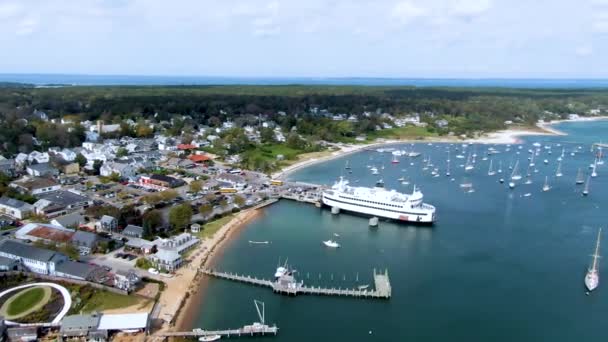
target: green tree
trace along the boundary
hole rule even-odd
[[[187,227],[190,223],[193,213],[192,209],[188,203],[184,203],[182,204],[171,208],[169,212],[169,222],[173,229],[183,229]]]
[[[234,202],[238,207],[242,207],[245,203],[246,202],[244,197],[237,195],[235,195],[234,198]]]
[[[85,157],[80,153],[78,153],[75,159],[75,160],[79,165],[80,167],[84,167],[86,165],[87,161],[86,157]]]
[[[162,213],[158,210],[152,210],[145,213],[142,218],[143,224],[145,225],[147,224],[153,232],[154,232],[163,225],[163,220]]]
[[[120,158],[128,155],[128,150],[126,148],[122,147],[121,147],[117,150],[116,155],[116,157]]]
[[[204,216],[210,215],[213,210],[213,208],[211,204],[207,203],[203,204],[199,207],[199,213]]]
[[[195,180],[190,183],[189,186],[190,191],[196,193],[201,191],[203,186],[203,182],[199,180]]]
[[[266,127],[264,127],[260,129],[260,138],[262,143],[274,143],[275,141],[275,135],[274,131],[270,128]]]

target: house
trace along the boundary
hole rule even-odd
[[[14,327],[8,328],[6,334],[9,342],[16,341],[24,342],[29,341],[38,341],[38,327],[34,326],[35,327]]]
[[[568,120],[576,120],[580,119],[580,116],[577,114],[568,114],[567,116]]]
[[[91,281],[98,282],[107,276],[107,272],[98,266],[90,265],[86,263],[79,262],[67,260],[64,260],[56,265],[54,276],[62,277],[70,279],[80,280],[85,281]]]
[[[2,196],[4,197],[0,197],[0,213],[5,214],[17,219],[21,220],[26,218],[31,215],[34,211],[34,207],[28,203],[15,199]]]
[[[48,162],[46,163],[34,164],[27,166],[26,171],[30,176],[38,177],[42,177],[57,176],[60,172],[50,164]]]
[[[16,172],[16,163],[15,159],[2,159],[4,160],[0,160],[0,173],[2,173],[10,177],[11,177],[15,176]]]
[[[192,144],[178,144],[177,147],[178,150],[184,151],[188,150],[192,150],[196,149],[196,146]]]
[[[190,228],[191,233],[200,233],[201,227],[201,225],[197,223],[195,223],[191,225]]]
[[[99,324],[100,318],[100,314],[96,313],[91,314],[73,315],[66,316],[62,319],[61,324],[60,333],[62,337],[67,338],[83,338],[89,340],[94,340],[90,335],[90,333],[96,331]]]
[[[174,250],[163,249],[159,249],[155,254],[150,256],[149,259],[155,266],[157,269],[172,272],[179,268],[183,262],[181,255]]]
[[[111,175],[116,174],[122,178],[129,178],[135,176],[137,170],[133,166],[127,163],[111,162],[105,162],[100,168],[99,172],[101,176],[108,177],[113,176]]]
[[[190,159],[170,158],[165,164],[166,167],[172,169],[187,169],[192,168],[196,166],[194,162]]]
[[[239,175],[225,172],[217,176],[216,179],[217,181],[226,183],[230,184],[231,187],[241,190],[245,188],[247,186],[247,182],[246,182],[244,177]]]
[[[139,185],[145,187],[157,189],[164,190],[181,186],[186,183],[182,180],[178,179],[168,176],[156,174],[153,174],[149,176],[141,176],[139,180]]]
[[[28,223],[15,231],[15,238],[21,240],[37,241],[41,240],[46,243],[64,244],[70,241],[75,232],[74,230],[51,224],[39,223]]]
[[[46,152],[33,151],[28,155],[27,159],[29,163],[47,163],[50,161],[50,157],[48,153]]]
[[[188,157],[191,161],[198,164],[207,162],[211,160],[211,157],[207,156],[209,155],[197,154],[193,154]]]
[[[449,122],[448,121],[444,119],[440,119],[435,121],[435,125],[440,128],[444,128],[448,126]]]
[[[99,242],[99,236],[93,233],[84,231],[76,231],[72,237],[70,241],[72,245],[76,247],[79,251],[81,255],[88,255],[92,253],[96,248]]]
[[[131,237],[142,238],[143,236],[143,227],[132,225],[128,225],[123,229],[122,233],[123,235]]]
[[[36,209],[36,213],[50,217],[54,217],[66,214],[80,209],[87,208],[93,204],[93,201],[89,198],[73,191],[63,190],[56,190],[58,191],[46,192],[36,196],[40,199],[33,205]]]
[[[107,215],[103,215],[99,221],[99,229],[107,232],[111,232],[116,230],[118,226],[118,220],[115,218],[111,216]]]
[[[78,163],[64,160],[65,159],[56,158],[53,163],[56,168],[61,172],[67,175],[76,174],[80,171],[80,166]]]
[[[82,213],[76,212],[56,217],[50,221],[51,224],[64,227],[65,228],[77,228],[86,223],[85,217]]]
[[[137,285],[141,280],[139,276],[135,272],[131,271],[126,272],[119,270],[114,274],[114,287],[124,290],[129,291],[133,291]]]
[[[56,271],[56,266],[61,263],[68,260],[67,256],[57,252],[36,247],[12,240],[5,240],[0,243],[0,256],[19,261],[28,270],[35,273],[50,275],[54,275]]]
[[[32,195],[37,195],[49,192],[58,190],[62,187],[58,183],[53,180],[49,178],[30,177],[26,177],[19,180],[11,182],[9,186],[14,188],[23,193],[28,193]]]
[[[191,249],[199,243],[199,239],[191,235],[190,233],[185,232],[175,236],[171,237],[167,239],[163,239],[158,249],[172,250],[176,251],[180,255]]]

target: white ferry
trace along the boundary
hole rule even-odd
[[[325,190],[322,195],[322,203],[327,206],[336,207],[342,210],[374,216],[410,222],[425,223],[429,224],[435,222],[435,207],[429,204],[423,203],[423,194],[415,188],[412,194],[403,194],[393,190],[386,190],[380,182],[375,188],[359,187],[353,187],[348,185],[348,181],[340,177],[340,179],[333,185],[331,189]]]

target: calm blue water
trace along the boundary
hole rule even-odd
[[[473,79],[451,78],[316,78],[294,77],[220,77],[198,76],[146,76],[124,75],[84,75],[62,74],[0,74],[0,82],[16,82],[40,85],[54,84],[75,85],[241,85],[278,85],[293,84],[316,85],[352,85],[375,86],[421,86],[490,87],[526,88],[608,88],[608,79],[511,79],[489,78]]]
[[[599,167],[588,197],[581,197],[582,187],[574,184],[577,168],[589,172],[588,165],[594,160],[588,142],[606,140],[608,122],[564,124],[557,127],[571,134],[563,137],[529,137],[521,150],[514,146],[508,153],[505,146],[496,147],[503,152],[492,157],[495,167],[502,160],[504,178],[509,178],[508,164],[518,159],[525,176],[532,142],[552,145],[551,156],[544,150],[536,161],[538,173],[531,171],[533,183],[527,186],[521,182],[512,190],[487,173],[489,160],[482,160],[488,146],[473,145],[463,152],[461,145],[437,144],[415,144],[415,150],[429,156],[442,175],[436,179],[421,167],[423,156],[392,166],[390,154],[367,151],[304,169],[293,175],[293,179],[329,184],[342,174],[345,160],[349,159],[354,172],[348,178],[370,187],[377,179],[365,165],[385,166],[383,177],[387,187],[410,192],[414,183],[422,188],[426,201],[437,206],[439,222],[432,228],[381,222],[378,229],[370,229],[365,218],[342,213],[336,216],[310,205],[284,201],[270,207],[228,244],[216,266],[220,269],[271,278],[279,258],[287,257],[305,283],[327,286],[349,286],[372,283],[372,268],[388,268],[393,286],[393,297],[387,301],[305,296],[291,298],[274,295],[270,290],[214,279],[210,280],[205,299],[194,325],[205,329],[237,327],[257,319],[252,299],[262,299],[266,304],[266,321],[278,323],[281,332],[272,341],[581,341],[608,339],[608,331],[603,322],[608,310],[606,283],[588,297],[584,293],[583,278],[593,248],[598,227],[606,225],[608,166]],[[476,169],[466,174],[456,154],[466,155],[475,151],[478,155]],[[335,232],[343,248],[336,250],[324,248],[320,241],[332,238]],[[558,143],[564,147],[563,177],[554,177],[561,148]],[[452,158],[452,178],[444,175],[448,147]],[[546,175],[553,187],[548,193],[540,191]],[[460,183],[473,183],[475,193],[464,192]],[[270,240],[270,245],[250,245],[248,240]],[[412,183],[404,187],[396,180],[403,175]]]

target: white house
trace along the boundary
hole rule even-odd
[[[56,272],[56,266],[61,263],[68,260],[67,256],[57,252],[40,248],[25,244],[12,240],[5,240],[0,243],[0,256],[15,260],[19,260],[23,266],[31,272],[48,275],[54,275]]]
[[[127,178],[135,176],[136,171],[132,165],[124,163],[112,162],[105,162],[101,167],[99,171],[101,176],[108,177],[113,176],[111,175],[116,174],[120,177]]]
[[[0,197],[0,213],[8,215],[17,219],[21,220],[31,215],[34,211],[34,207],[28,203],[15,199],[7,197]]]
[[[32,151],[28,156],[28,160],[31,164],[33,162],[40,163],[48,163],[50,159],[48,154],[49,153],[45,152]]]

